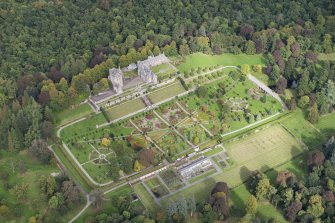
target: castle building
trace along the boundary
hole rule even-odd
[[[147,60],[142,61],[138,61],[137,64],[132,64],[125,68],[121,70],[119,67],[118,69],[114,68],[110,69],[108,78],[111,82],[113,86],[113,90],[118,94],[122,93],[123,92],[124,82],[124,78],[123,71],[128,71],[133,70],[137,68],[138,72],[138,75],[144,82],[149,83],[156,84],[158,83],[157,76],[153,71],[152,73],[151,67],[166,63],[169,63],[169,59],[166,57],[164,53],[157,56],[149,56]]]

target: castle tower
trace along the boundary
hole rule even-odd
[[[123,74],[120,68],[119,69],[113,68],[111,69],[109,69],[109,74],[108,78],[111,82],[113,86],[113,90],[116,91],[117,94],[119,94],[123,92]]]

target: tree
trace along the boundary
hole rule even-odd
[[[299,99],[298,104],[299,107],[303,109],[304,109],[309,105],[310,99],[308,95],[304,95],[306,96],[303,96]]]
[[[287,185],[288,180],[295,177],[294,173],[291,172],[287,170],[283,171],[282,171],[277,174],[276,182],[281,186],[286,187]]]
[[[48,203],[50,208],[53,209],[57,209],[61,207],[64,203],[64,198],[62,193],[56,193],[55,195],[50,198]]]
[[[316,104],[314,104],[310,110],[308,114],[308,120],[312,123],[314,124],[318,122],[319,118],[319,114],[318,109]]]
[[[105,147],[108,147],[110,145],[111,141],[107,138],[103,138],[101,141],[101,145]]]
[[[36,217],[33,216],[29,218],[28,222],[31,223],[36,223],[37,222]]]
[[[137,172],[141,171],[144,167],[137,159],[134,164],[134,167],[133,168],[135,172]]]
[[[256,214],[257,210],[257,206],[258,206],[256,197],[255,197],[252,195],[251,195],[248,200],[246,206],[246,213],[251,215],[254,216]]]
[[[309,205],[307,209],[307,213],[311,214],[315,219],[319,218],[324,212],[324,207],[322,205],[322,197],[319,195],[312,195],[309,200]]]
[[[322,166],[324,163],[325,159],[325,155],[321,151],[318,151],[314,152],[311,158],[311,159],[308,160],[308,164],[314,166],[312,167],[317,166]]]
[[[55,177],[42,175],[39,181],[41,191],[46,195],[49,197],[49,196],[53,195],[57,187],[57,184],[54,178]]]
[[[10,210],[6,205],[2,204],[1,206],[0,204],[0,216],[4,216],[8,214]]]
[[[61,190],[64,196],[64,200],[67,205],[72,205],[77,203],[81,200],[79,188],[76,186],[72,180],[67,180],[69,181],[65,181],[62,183],[62,187]]]
[[[254,27],[251,25],[247,24],[243,24],[240,28],[239,35],[243,36],[248,40],[250,40],[254,32]]]
[[[288,221],[291,222],[295,222],[298,212],[302,209],[302,203],[300,201],[296,200],[294,201],[293,201],[287,209],[287,211],[285,215]]]
[[[155,158],[156,154],[154,150],[150,149],[142,149],[139,153],[139,160],[142,165],[147,166],[154,164],[155,160]]]
[[[255,64],[253,67],[253,71],[258,72],[256,73],[260,73],[262,70],[262,65],[258,64]]]
[[[133,168],[133,161],[131,157],[127,155],[123,155],[125,156],[122,156],[118,159],[120,167],[126,174],[130,174],[132,172]]]
[[[29,154],[39,159],[42,163],[46,164],[49,163],[49,162],[53,156],[52,152],[48,149],[48,145],[44,140],[38,139],[36,140],[34,140],[31,145],[28,149]]]
[[[228,217],[229,213],[229,195],[230,197],[229,189],[226,183],[224,182],[218,182],[212,190],[211,195],[211,196],[208,203],[212,206],[213,210],[219,214],[222,218]]]
[[[269,179],[265,177],[261,179],[260,179],[257,185],[256,190],[256,196],[258,200],[262,200],[263,199],[267,197],[265,196],[267,196],[271,186],[270,183]]]
[[[52,123],[53,122],[47,121],[43,121],[41,124],[41,134],[43,139],[47,139],[52,136],[53,131],[53,127],[54,127]]]
[[[58,86],[59,90],[60,90],[65,93],[67,92],[68,88],[68,84],[66,80],[64,79],[66,78],[61,78],[59,83]]]
[[[244,48],[244,52],[249,55],[252,55],[256,53],[256,50],[254,42],[250,40],[248,40],[245,44]]]
[[[333,47],[332,38],[330,34],[325,34],[324,37],[323,44],[323,48],[325,53],[329,53],[333,52]]]
[[[250,73],[250,66],[246,64],[244,64],[241,66],[241,70],[242,74],[247,75]]]
[[[14,194],[19,201],[22,201],[26,199],[28,191],[28,184],[24,183],[20,184],[15,185],[11,190],[10,188],[10,191],[13,195]]]
[[[90,196],[91,201],[92,199],[92,204],[96,209],[100,209],[101,206],[103,201],[105,198],[104,192],[100,189],[95,189],[91,191]]]
[[[297,106],[295,98],[292,98],[288,100],[288,106],[289,110],[294,111],[295,110]]]
[[[14,141],[13,142],[12,132],[10,131],[8,131],[8,149],[12,154],[15,150]]]
[[[272,70],[269,75],[270,80],[274,82],[275,83],[277,82],[280,76],[280,69],[278,65],[274,65],[272,68]]]
[[[205,86],[201,86],[197,88],[196,92],[199,97],[203,98],[207,97],[208,93],[208,90]]]
[[[291,47],[292,57],[296,58],[299,57],[300,53],[300,47],[299,43],[295,42],[295,43],[291,45]]]
[[[189,44],[185,43],[181,45],[179,49],[179,54],[183,56],[185,56],[190,54],[190,50],[188,45]]]
[[[241,223],[249,223],[253,222],[253,218],[254,218],[251,214],[247,214],[238,222]]]
[[[332,80],[328,80],[328,82],[327,82],[325,87],[324,88],[323,87],[321,92],[327,97],[327,102],[328,102],[330,107],[335,106],[335,85],[333,81]]]
[[[276,92],[279,94],[283,94],[285,90],[287,87],[287,80],[282,76],[281,75],[277,82],[276,87]]]

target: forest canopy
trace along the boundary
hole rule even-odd
[[[1,36],[0,77],[16,79],[25,74],[31,74],[35,72],[49,72],[52,66],[62,71],[68,80],[74,75],[82,71],[88,66],[94,66],[96,62],[101,62],[102,58],[97,58],[101,53],[107,56],[120,56],[126,54],[130,48],[138,48],[144,45],[147,40],[151,40],[154,44],[161,48],[175,40],[179,46],[188,42],[193,51],[200,48],[195,45],[202,39],[192,39],[191,37],[210,37],[211,47],[219,48],[240,47],[245,39],[249,40],[253,33],[265,29],[274,28],[278,29],[291,23],[295,23],[304,30],[305,36],[311,36],[316,50],[320,51],[321,37],[326,31],[334,38],[335,27],[334,6],[332,0],[307,2],[303,0],[293,1],[237,1],[229,0],[221,5],[219,0],[207,1],[195,1],[185,0],[181,1],[167,0],[162,5],[160,1],[116,1],[107,0],[91,1],[87,0],[69,1],[57,0],[17,1],[12,0],[0,2]],[[96,49],[95,61],[93,56]]]

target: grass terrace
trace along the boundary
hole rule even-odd
[[[122,102],[121,104],[106,108],[106,112],[108,116],[111,121],[132,113],[142,109],[146,107],[141,98],[136,98],[138,99],[130,100],[132,101]]]
[[[181,82],[176,82],[178,83],[175,83],[166,87],[164,87],[158,90],[156,90],[148,94],[148,96],[153,103],[157,103],[169,98],[172,98],[179,94],[180,94],[186,91],[185,90],[184,87],[179,83]]]

